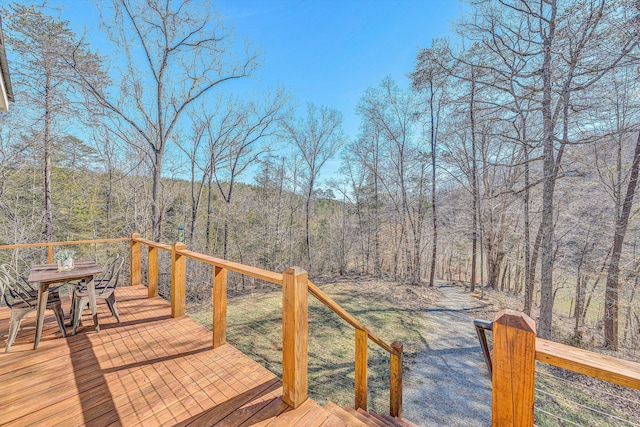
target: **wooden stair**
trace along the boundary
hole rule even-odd
[[[323,407],[319,405],[313,400],[309,399],[298,408],[295,411],[288,407],[282,413],[275,413],[270,417],[258,422],[252,422],[250,419],[241,424],[231,423],[223,423],[219,425],[263,426],[276,427],[292,426],[301,427],[366,427],[370,426],[377,427],[418,427],[418,426],[406,420],[367,412],[361,409],[357,410],[347,406],[341,407],[331,402],[328,403]]]
[[[365,411],[361,409],[356,410],[348,406],[340,407],[330,401],[325,405],[324,409],[336,418],[340,420],[341,424],[329,424],[334,425],[358,427],[365,427],[369,426],[380,427],[418,427],[418,426],[406,420],[389,416],[381,415]],[[320,424],[324,426],[326,424]]]

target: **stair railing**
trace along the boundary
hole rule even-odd
[[[640,363],[629,361],[542,339],[536,336],[536,324],[530,317],[523,313],[507,309],[497,313],[493,322],[484,322],[485,326],[490,323],[493,334],[492,405],[492,426],[534,426],[534,397],[535,363],[537,361],[630,388],[640,390]]]
[[[212,288],[213,313],[212,342],[214,349],[226,343],[227,277],[227,270],[232,271],[282,286],[283,290],[282,339],[282,370],[283,400],[295,409],[307,399],[308,389],[308,294],[312,295],[355,329],[355,409],[367,410],[368,340],[372,341],[390,354],[390,416],[402,418],[402,382],[403,344],[397,341],[389,345],[350,314],[309,280],[307,272],[298,267],[291,267],[281,274],[187,250],[183,243],[175,243],[171,246],[144,239],[135,232],[131,237],[131,285],[141,284],[140,256],[142,244],[148,247],[148,294],[150,298],[158,295],[158,250],[172,252],[172,276],[171,295],[172,317],[179,317],[185,315],[186,277],[186,257],[214,266]]]

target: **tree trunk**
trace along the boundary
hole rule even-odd
[[[472,168],[471,175],[472,185],[472,247],[471,270],[471,279],[470,286],[471,292],[475,292],[476,276],[477,243],[478,199],[477,170],[476,157],[475,125],[474,116],[475,77],[474,69],[472,66],[471,73],[470,115],[471,133],[472,148],[471,152],[472,160],[471,158]]]
[[[45,114],[44,145],[44,200],[45,222],[45,239],[48,243],[52,241],[53,230],[52,207],[51,182],[51,169],[52,165],[51,158],[52,143],[51,134],[51,111],[52,107],[51,102],[51,70],[45,71],[46,80],[45,87]]]
[[[555,17],[557,9],[554,0],[551,4],[551,15],[548,21],[548,33],[542,34],[543,44],[543,65],[542,69],[543,91],[542,107],[543,125],[543,186],[541,226],[542,230],[541,245],[541,289],[540,314],[538,322],[538,336],[545,339],[551,339],[552,331],[553,305],[553,248],[554,226],[553,221],[554,205],[553,201],[554,195],[554,170],[556,165],[554,155],[554,130],[551,101],[553,80],[551,66],[551,50],[555,32]]]
[[[212,174],[210,174],[208,178],[208,186],[207,207],[207,211],[205,237],[205,250],[207,254],[211,254],[210,250],[211,228],[211,219],[213,211],[212,200],[212,195],[213,191],[212,184]]]
[[[162,236],[161,229],[162,218],[161,197],[161,180],[162,158],[162,152],[156,149],[153,167],[152,199],[152,225],[153,241],[159,242]]]
[[[609,267],[607,277],[605,296],[604,321],[604,331],[605,347],[618,351],[618,319],[619,297],[618,293],[619,289],[619,266],[623,244],[627,228],[629,218],[638,181],[638,174],[640,166],[640,132],[637,139],[633,161],[626,193],[623,204],[621,214],[616,223],[614,239]]]
[[[313,187],[314,181],[312,177],[309,185],[309,189],[305,206],[305,242],[307,254],[307,258],[308,266],[309,271],[313,271],[312,264],[312,259],[310,245],[310,212],[311,200],[313,192]]]
[[[434,287],[434,280],[436,263],[437,247],[437,216],[436,183],[436,140],[433,98],[434,100],[433,80],[430,80],[430,97],[431,131],[431,156],[432,178],[432,218],[433,237],[432,238],[432,247],[431,266],[429,280],[429,286]]]
[[[228,252],[229,227],[230,205],[230,200],[225,199],[225,217],[224,221],[223,244],[223,259],[227,260]]]
[[[529,146],[526,137],[526,125],[523,118],[522,122],[523,126],[524,154],[525,159],[524,182],[525,187],[524,200],[524,252],[524,307],[523,312],[529,316],[531,315],[531,307],[533,287],[533,280],[532,267],[535,271],[535,264],[532,265],[530,241],[530,214],[529,210],[530,188]]]

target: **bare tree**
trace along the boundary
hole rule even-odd
[[[102,15],[102,21],[111,40],[123,54],[120,58],[124,66],[117,65],[119,76],[117,88],[107,88],[84,72],[83,62],[90,60],[77,54],[69,61],[88,90],[102,107],[114,113],[116,122],[112,128],[123,129],[119,137],[127,133],[138,135],[146,147],[137,146],[150,157],[153,181],[152,194],[152,227],[154,240],[160,240],[163,215],[161,204],[161,183],[164,155],[176,129],[180,126],[183,115],[195,101],[204,97],[223,83],[247,77],[255,70],[259,63],[257,53],[247,48],[243,56],[238,59],[234,57],[232,35],[221,20],[208,9],[203,10],[198,3],[190,0],[173,1],[167,0],[148,0],[136,2],[128,0],[112,0],[110,12]],[[137,145],[136,140],[130,137],[125,137],[126,142]],[[111,94],[107,89],[113,89],[116,94]]]
[[[366,125],[376,130],[379,140],[374,139],[369,141],[379,145],[379,164],[376,168],[380,184],[383,188],[395,214],[395,226],[392,231],[394,276],[408,278],[413,284],[420,284],[421,280],[424,225],[429,207],[427,202],[428,166],[428,155],[420,149],[417,139],[414,137],[420,116],[414,91],[402,91],[391,78],[384,78],[378,87],[369,88],[358,104],[358,111]]]
[[[310,236],[310,220],[311,204],[319,173],[329,159],[333,157],[347,140],[342,130],[342,115],[336,110],[326,107],[318,107],[311,103],[307,107],[307,117],[283,122],[283,128],[285,136],[300,152],[306,168],[306,174],[305,196],[306,200],[305,209],[305,230],[306,234],[305,245],[309,270],[313,270],[312,256]]]
[[[217,187],[225,203],[223,246],[223,258],[227,258],[229,234],[230,210],[234,187],[238,178],[250,165],[255,164],[262,155],[270,151],[271,147],[271,137],[275,135],[279,125],[284,119],[288,98],[282,90],[277,90],[273,96],[266,96],[264,102],[254,101],[246,103],[231,99],[227,107],[234,118],[232,128],[223,128],[221,137],[213,138],[220,144],[216,149],[223,153],[224,161],[215,161],[212,165],[212,173]]]
[[[611,28],[618,27],[620,15],[626,14],[625,5],[599,0],[576,3],[562,3],[555,0],[540,0],[532,2],[521,0],[487,0],[476,10],[480,13],[474,15],[463,28],[489,51],[497,55],[500,61],[492,70],[500,72],[513,56],[526,58],[526,66],[522,67],[516,76],[508,73],[509,78],[517,78],[520,87],[531,89],[529,94],[522,94],[534,101],[540,115],[542,156],[542,203],[540,233],[541,285],[541,306],[538,331],[541,337],[550,338],[553,314],[554,194],[558,173],[566,146],[578,142],[570,131],[571,118],[575,111],[573,97],[590,88],[609,72],[620,64],[637,47],[638,41],[631,32],[624,32],[624,36],[611,43],[608,35]]]
[[[627,187],[619,215],[616,219],[613,244],[607,276],[604,311],[604,321],[605,345],[617,351],[618,349],[618,322],[619,318],[618,314],[619,302],[619,267],[623,244],[628,224],[634,197],[638,184],[638,178],[640,167],[640,132],[636,141],[632,164],[630,169]]]
[[[437,249],[437,226],[438,222],[437,213],[437,175],[436,171],[438,147],[439,129],[445,94],[448,73],[447,69],[438,64],[448,61],[450,57],[448,46],[442,41],[436,41],[433,48],[424,49],[419,53],[415,69],[411,76],[414,89],[425,91],[427,115],[429,119],[427,126],[431,163],[431,201],[432,223],[432,248],[429,278],[429,286],[434,287]],[[472,291],[475,283],[472,279]]]

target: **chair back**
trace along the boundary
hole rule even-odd
[[[124,263],[124,258],[116,257],[110,265],[108,266],[99,282],[100,283],[96,282],[98,292],[98,287],[101,293],[107,292],[109,290],[113,290],[118,285],[119,277],[122,267]]]
[[[113,275],[116,265],[120,257],[120,254],[115,254],[108,258],[107,262],[104,264],[102,273],[99,274],[94,277],[94,281],[97,287],[104,287],[110,280]]]
[[[9,308],[16,304],[23,303],[31,307],[35,307],[37,304],[36,292],[22,276],[18,272],[14,267],[8,264],[0,265],[0,290],[2,292],[5,303]]]
[[[103,269],[105,273],[112,271],[115,266],[116,263],[120,257],[120,253],[115,253],[108,258],[104,265]]]

